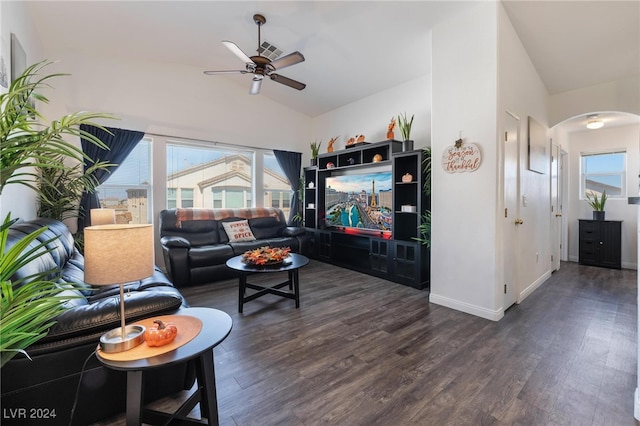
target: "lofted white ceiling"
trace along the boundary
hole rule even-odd
[[[199,78],[203,70],[242,69],[243,63],[221,44],[220,40],[232,40],[251,57],[257,46],[257,28],[252,18],[254,13],[262,13],[268,21],[262,28],[262,39],[271,42],[288,53],[297,50],[304,54],[306,61],[280,71],[282,75],[306,83],[308,87],[301,92],[268,80],[263,84],[261,95],[313,117],[383,90],[425,75],[430,69],[430,29],[454,14],[478,6],[479,0],[471,1],[106,1],[30,1],[28,7],[50,60],[59,49],[124,58],[131,57],[159,63],[174,63],[193,67]],[[640,1],[524,1],[504,1],[506,11],[548,90],[552,94],[640,74]],[[226,80],[249,90],[251,77],[247,75],[206,77]]]

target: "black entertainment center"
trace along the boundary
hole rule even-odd
[[[419,227],[423,212],[430,209],[430,200],[423,192],[424,177],[422,169],[423,151],[417,150],[402,152],[402,141],[388,140],[384,142],[355,144],[343,150],[318,155],[317,166],[304,168],[304,225],[313,236],[311,256],[323,261],[363,272],[420,289],[429,288],[429,249],[413,238],[420,237]]]

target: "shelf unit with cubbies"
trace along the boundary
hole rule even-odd
[[[423,191],[424,177],[422,172],[423,150],[402,152],[402,142],[393,140],[374,143],[360,143],[342,150],[318,155],[317,166],[304,168],[305,188],[305,214],[304,223],[307,231],[313,235],[314,249],[310,255],[320,260],[380,277],[417,288],[427,288],[429,284],[429,250],[414,238],[421,236],[419,228],[423,211],[430,208],[430,201]],[[373,233],[352,233],[325,227],[325,180],[337,169],[352,170],[369,168],[375,170],[386,169],[392,172],[392,190],[393,226],[391,238]],[[411,175],[410,181],[405,175]]]

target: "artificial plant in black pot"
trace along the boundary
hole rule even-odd
[[[411,131],[414,118],[413,114],[409,120],[405,112],[404,114],[398,115],[398,123],[401,134],[403,139],[402,144],[402,151],[409,151],[413,150],[414,141],[411,138]]]
[[[605,213],[604,209],[607,199],[607,195],[604,189],[601,194],[591,191],[587,192],[586,195],[587,203],[592,207],[593,211],[593,220],[605,220]]]

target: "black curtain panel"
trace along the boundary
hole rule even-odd
[[[110,150],[106,150],[92,143],[85,138],[81,138],[82,151],[92,160],[85,159],[85,169],[92,166],[94,162],[106,161],[115,165],[105,169],[96,170],[94,176],[100,184],[104,183],[109,177],[119,166],[123,162],[144,136],[144,132],[122,129],[105,127],[104,129],[93,126],[82,124],[80,130],[95,136],[103,142]],[[90,225],[89,213],[92,208],[100,208],[100,203],[97,193],[84,192],[81,199],[80,206],[80,212],[78,220],[78,232],[82,231],[84,227]]]
[[[300,211],[300,202],[298,192],[300,184],[301,162],[302,154],[297,152],[273,150],[275,157],[288,180],[293,191],[293,194],[288,222],[291,226],[293,223],[293,219]]]

